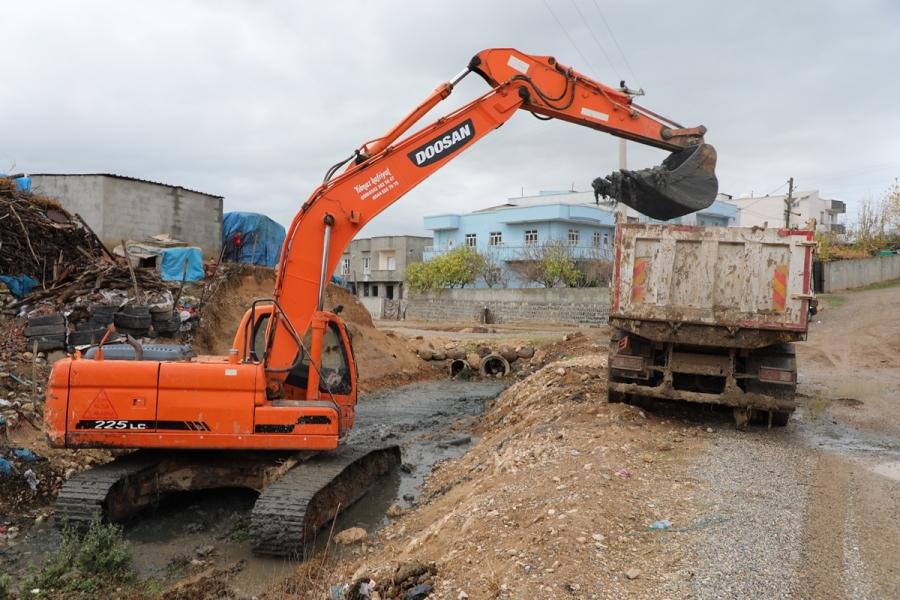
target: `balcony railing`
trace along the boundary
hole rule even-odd
[[[477,250],[482,253],[492,255],[498,260],[507,262],[525,259],[529,256],[536,256],[544,242],[510,241],[493,245],[479,244]],[[610,258],[612,251],[611,245],[596,245],[591,242],[581,242],[573,244],[564,244],[576,258]],[[423,254],[423,259],[428,260],[436,256],[453,250],[460,246],[438,245],[426,247]]]

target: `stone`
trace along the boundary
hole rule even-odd
[[[422,347],[417,350],[417,355],[422,359],[428,361],[433,359],[433,353],[432,349],[426,347]]]
[[[517,353],[519,357],[525,359],[531,359],[534,355],[534,348],[530,346],[525,346],[518,349]]]
[[[447,357],[446,353],[442,349],[438,349],[433,351],[432,356],[432,360],[438,361],[442,361],[446,359]]]
[[[29,351],[30,352],[24,352],[22,355],[23,359],[29,361],[34,357],[33,353]]]
[[[714,430],[712,428],[708,428],[706,429],[707,433],[714,433]]]
[[[634,580],[640,577],[641,573],[638,569],[634,568],[630,568],[625,574],[628,580]]]
[[[464,591],[460,591],[459,595],[457,596],[457,600],[466,600],[469,598],[468,594]]]
[[[504,359],[511,363],[518,359],[519,357],[518,353],[512,348],[506,345],[501,345],[498,352]]]
[[[467,362],[473,371],[479,371],[481,363],[481,357],[476,353],[467,355]]]
[[[654,460],[653,456],[649,454],[645,454],[643,457],[643,461],[647,463],[652,463]]]
[[[587,542],[587,540],[585,537],[581,537],[581,536],[576,538],[576,542],[583,544]]]
[[[353,545],[362,543],[367,539],[368,535],[364,528],[354,527],[342,531],[335,535],[334,541],[343,545]]]
[[[593,534],[592,537],[593,540],[600,542],[602,542],[605,538],[606,537],[601,534]]]
[[[561,367],[556,369],[556,374],[560,376],[562,376],[566,375],[566,370],[563,368]]]
[[[670,451],[674,449],[674,447],[671,442],[666,441],[659,444],[658,443],[657,449],[660,451]]]
[[[447,357],[452,360],[457,360],[466,359],[466,353],[464,348],[458,347],[454,347],[449,349],[446,353]]]
[[[386,512],[386,515],[393,518],[400,517],[404,511],[402,507],[397,503],[390,506]]]
[[[479,357],[479,358],[483,358],[491,354],[492,354],[492,350],[489,346],[479,345],[476,351]]]

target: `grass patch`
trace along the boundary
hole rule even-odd
[[[231,529],[228,535],[229,539],[236,542],[243,542],[250,538],[250,528],[251,520],[249,514],[237,513],[233,513],[230,518]]]
[[[9,586],[11,579],[10,575],[0,575],[0,600],[4,600],[10,597]]]
[[[547,344],[551,344],[563,341],[563,335],[557,336],[550,336],[536,337],[530,338],[533,346],[538,346]]]
[[[117,587],[129,586],[137,580],[132,564],[132,554],[128,543],[123,540],[121,526],[102,523],[96,518],[83,535],[70,523],[63,528],[61,545],[33,575],[25,584],[25,589],[53,590],[86,594],[93,598],[105,597],[105,592],[112,592]]]
[[[842,307],[846,303],[847,299],[846,297],[833,295],[818,295],[817,297],[819,301],[823,304],[825,308],[830,309],[834,309]]]

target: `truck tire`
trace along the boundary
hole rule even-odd
[[[56,335],[61,334],[65,334],[67,330],[65,324],[57,324],[53,325],[49,325],[29,326],[25,328],[24,333],[25,337],[34,337]]]
[[[41,316],[29,317],[27,324],[30,327],[42,326],[61,325],[65,325],[65,320],[62,314],[57,313],[55,314]]]
[[[168,321],[153,322],[154,331],[155,330],[161,333],[172,333],[180,331],[182,322],[179,316],[169,317]]]
[[[776,426],[781,427],[787,426],[792,412],[776,411],[771,411],[771,422],[772,426]]]
[[[151,318],[155,326],[156,322],[170,321],[175,315],[172,310],[167,310],[169,311],[161,312],[151,313]]]
[[[99,304],[97,305],[92,305],[88,308],[93,315],[115,315],[118,311],[118,307],[114,305],[105,305]]]
[[[41,340],[37,342],[37,352],[43,352],[61,349],[65,348],[65,344],[63,341],[49,340]],[[34,351],[34,341],[29,343],[28,351]]]
[[[69,335],[68,343],[73,346],[92,345],[99,345],[106,334],[107,329],[97,329],[82,331],[71,333]]]
[[[99,325],[108,325],[113,322],[116,315],[112,314],[108,315],[101,314],[91,315],[90,323],[95,323]]]
[[[149,316],[151,313],[149,306],[139,305],[127,305],[120,311],[126,315],[135,316]]]
[[[114,322],[117,328],[123,328],[141,331],[145,331],[150,327],[152,320],[148,312],[146,316],[131,315],[123,313],[119,313],[115,315]]]

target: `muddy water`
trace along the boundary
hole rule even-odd
[[[476,440],[467,433],[489,401],[499,395],[505,384],[447,381],[414,384],[361,397],[357,407],[356,424],[347,442],[365,444],[378,442],[399,443],[402,450],[403,468],[394,472],[338,518],[334,525],[335,532],[356,525],[372,532],[387,523],[386,511],[394,502],[408,508],[420,494],[422,484],[434,463],[462,456]],[[246,565],[233,581],[236,593],[250,597],[269,588],[274,580],[295,565],[285,560],[254,557],[244,534],[257,493],[244,489],[226,489],[183,495],[173,498],[153,514],[145,516],[125,526],[125,536],[134,550],[134,565],[141,577],[161,577],[172,574],[171,564],[182,564],[181,573],[202,566],[194,561],[222,566],[246,559]],[[34,563],[58,544],[59,534],[46,525],[41,532],[17,546],[22,563]],[[325,546],[328,530],[318,535],[317,546],[320,550]]]

